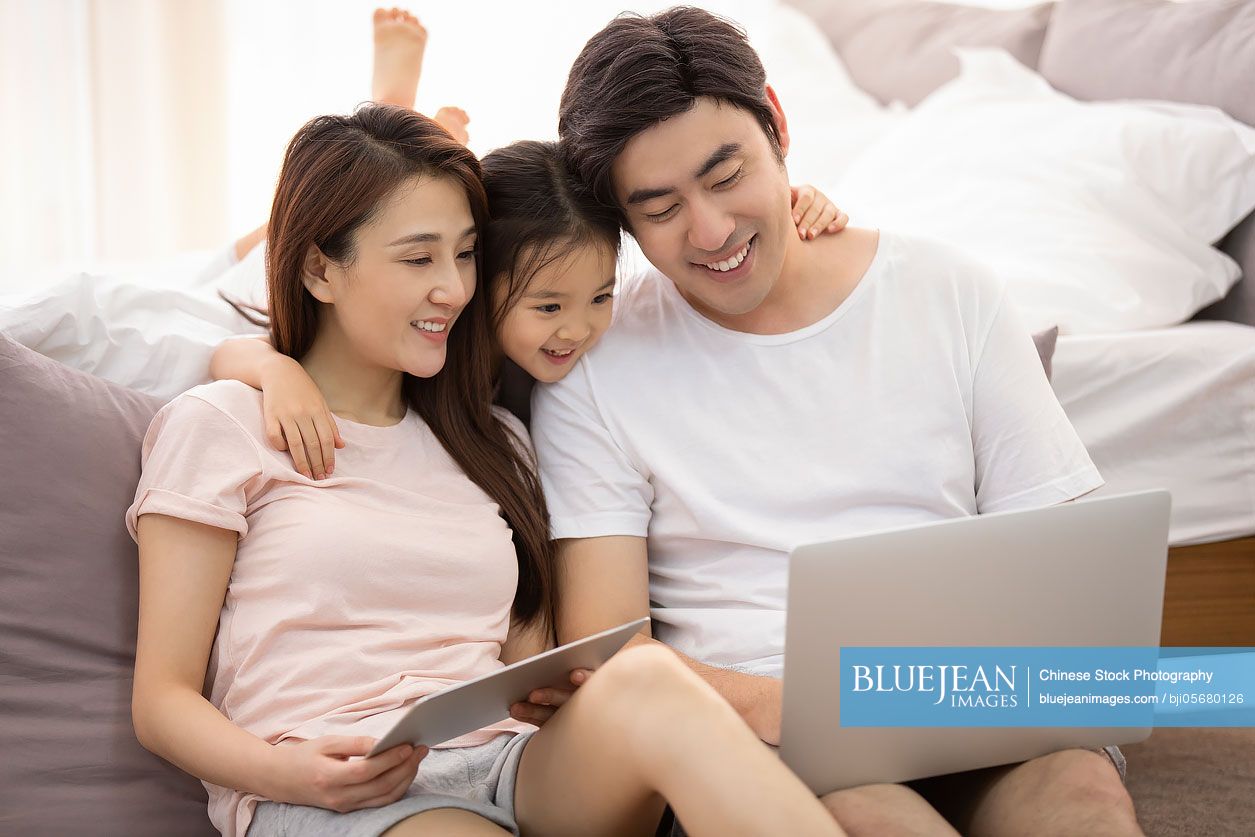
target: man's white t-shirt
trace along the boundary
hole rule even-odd
[[[788,554],[798,544],[974,514],[1044,506],[1070,500],[1101,486],[1102,480],[1050,388],[1031,338],[1008,300],[1003,282],[949,245],[882,232],[877,253],[859,284],[842,304],[814,325],[783,335],[755,335],[725,329],[693,310],[667,278],[653,270],[622,284],[613,327],[560,383],[537,387],[533,400],[532,430],[555,539],[623,535],[647,537],[654,637],[701,661],[779,677],[782,669]]]

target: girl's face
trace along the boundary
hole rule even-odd
[[[476,229],[465,191],[451,178],[418,177],[396,190],[382,205],[374,218],[355,233],[356,256],[350,266],[328,265],[324,281],[309,288],[323,302],[333,303],[332,320],[363,363],[428,378],[444,367],[448,334],[474,292],[476,279]]]
[[[504,317],[499,327],[498,336],[504,354],[538,381],[555,383],[568,373],[580,356],[593,346],[610,324],[617,254],[607,244],[581,244],[536,272],[521,296]],[[509,282],[496,282],[498,293],[506,293]]]

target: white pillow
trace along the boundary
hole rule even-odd
[[[907,115],[902,106],[885,107],[855,84],[830,41],[808,15],[793,7],[778,4],[768,18],[748,33],[766,69],[767,81],[777,93],[785,113],[792,142],[787,162],[792,182],[816,184],[833,198],[832,188],[859,154],[876,143]]]
[[[1210,246],[1255,207],[1255,131],[1211,108],[1164,103],[1124,102],[1081,103],[1050,88],[1044,80],[1000,50],[960,50],[962,74],[922,102],[893,134],[857,160],[832,195],[860,223],[933,236],[953,243],[987,262],[1008,281],[1011,293],[1035,330],[1058,324],[1063,333],[1108,332],[1178,324],[1224,294],[1240,275],[1236,263]]]
[[[225,274],[229,262],[205,254],[203,259],[183,259],[152,269],[115,274],[75,273],[49,288],[25,294],[11,294],[0,297],[0,330],[18,342],[67,365],[131,388],[167,399],[208,380],[208,365],[214,349],[224,340],[235,335],[264,333],[216,295],[224,276],[233,276],[237,280],[228,291],[242,292],[257,280],[246,272],[259,270],[260,257],[252,254]]]

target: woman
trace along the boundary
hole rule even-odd
[[[477,237],[485,225],[486,201],[475,157],[432,121],[403,108],[373,104],[348,117],[321,117],[306,124],[288,147],[269,224],[269,303],[272,344],[313,379],[349,442],[331,478],[310,480],[267,444],[260,392],[223,380],[189,391],[161,410],[145,438],[143,475],[126,522],[140,545],[141,594],[133,714],[141,744],[206,781],[212,821],[226,834],[492,834],[508,828],[536,834],[651,833],[667,800],[692,834],[841,833],[821,805],[708,686],[666,651],[632,648],[593,674],[539,731],[511,719],[430,750],[403,745],[371,758],[360,758],[417,698],[538,652],[547,644],[553,612],[553,561],[543,503],[521,425],[492,407],[489,301],[477,288]]]

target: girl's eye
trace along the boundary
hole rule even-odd
[[[743,172],[743,166],[742,168],[738,168],[736,172],[727,178],[715,184],[717,188],[724,188],[732,186],[741,179]]]
[[[605,293],[599,295],[594,298],[593,302],[598,305],[610,302],[613,298],[613,293]]]
[[[473,260],[476,256],[477,252],[474,248],[470,250],[459,253],[458,258],[464,260]]]
[[[535,307],[535,310],[548,314],[557,313],[560,309],[560,305],[555,303],[551,303],[538,306]]]
[[[416,258],[403,260],[405,263],[413,265],[422,266],[430,264],[432,260],[428,255]]]
[[[673,215],[675,210],[677,210],[678,205],[674,205],[665,211],[660,213],[650,214],[647,213],[645,217],[650,221],[659,222],[664,221]]]

